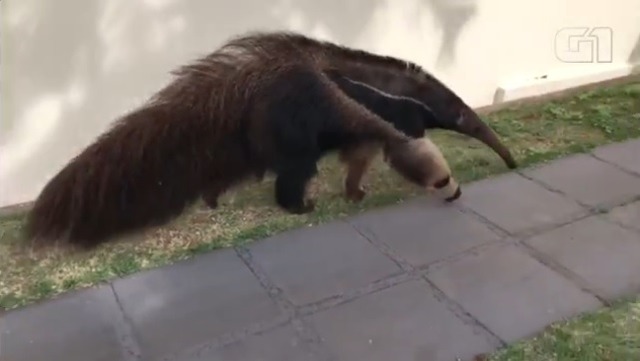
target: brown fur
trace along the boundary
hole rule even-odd
[[[292,213],[303,213],[313,210],[313,202],[301,204],[299,190],[316,171],[315,163],[327,150],[351,148],[379,142],[388,146],[394,159],[412,159],[407,163],[391,163],[403,175],[411,174],[410,168],[424,166],[414,148],[401,146],[410,138],[346,95],[321,72],[330,65],[319,51],[308,53],[304,38],[275,33],[256,34],[235,39],[211,54],[174,71],[175,79],[157,93],[144,105],[122,116],[113,127],[68,163],[41,191],[28,218],[27,235],[37,241],[49,241],[64,238],[77,245],[93,246],[121,234],[163,224],[183,212],[184,208],[201,196],[212,206],[216,206],[218,196],[240,182],[273,171],[277,173],[276,196],[278,203]],[[362,59],[382,62],[376,66],[400,65],[377,58],[369,58],[365,55]]]
[[[373,160],[380,150],[381,145],[373,142],[363,144],[359,144],[340,150],[339,159],[347,166],[347,175],[345,181],[345,197],[350,200],[357,202],[361,201],[366,194],[365,190],[361,186],[362,179],[364,175],[370,167]]]
[[[374,54],[361,50],[345,47],[329,42],[312,39],[299,34],[283,32],[276,34],[254,34],[236,39],[236,44],[249,44],[267,49],[276,49],[279,56],[285,58],[308,59],[324,72],[338,74],[369,85],[393,95],[411,98],[431,107],[433,111],[433,117],[422,126],[420,134],[415,133],[415,126],[408,134],[413,137],[421,137],[427,128],[441,128],[453,130],[477,138],[492,147],[504,160],[510,168],[515,168],[516,164],[508,150],[500,142],[493,132],[458,96],[435,77],[422,69],[419,65],[393,57]],[[361,185],[363,177],[368,170],[375,156],[380,150],[380,143],[361,143],[340,150],[340,158],[347,168],[347,175],[345,181],[345,194],[348,199],[359,201],[366,195]],[[454,123],[460,119],[466,119],[459,125]]]
[[[461,194],[460,187],[451,173],[448,163],[437,146],[429,138],[420,138],[406,143],[389,146],[385,146],[385,158],[388,163],[404,177],[412,182],[420,185],[430,192],[438,191],[442,192],[446,200],[451,201],[457,199]]]
[[[345,197],[349,200],[356,202],[360,202],[366,196],[366,192],[362,185],[363,178],[369,169],[379,151],[380,146],[374,143],[364,145],[347,150],[341,150],[339,159],[346,165],[345,192]]]

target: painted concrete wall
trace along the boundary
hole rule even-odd
[[[116,116],[136,106],[169,79],[168,72],[179,64],[211,51],[232,35],[255,29],[288,29],[381,53],[402,57],[419,63],[437,75],[473,106],[490,105],[497,99],[549,91],[554,79],[587,81],[593,74],[608,78],[627,72],[629,63],[640,61],[640,0],[591,1],[579,0],[181,0],[6,0],[2,2],[1,67],[2,123],[0,129],[0,206],[33,200],[45,183],[72,157],[104,130]],[[586,59],[589,43],[582,43],[579,54],[568,54],[566,45],[555,48],[556,33],[564,27],[608,27],[612,29],[612,47],[604,32],[597,33],[602,63]],[[538,86],[532,86],[532,80],[543,75],[549,76]],[[588,60],[584,63],[569,63],[562,60]],[[496,98],[496,90],[501,87],[503,91]]]

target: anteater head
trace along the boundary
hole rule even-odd
[[[494,130],[469,106],[453,91],[431,75],[420,71],[415,77],[422,78],[414,91],[417,96],[414,96],[432,111],[426,114],[424,122],[426,129],[435,128],[445,129],[457,132],[479,140],[496,152],[510,169],[516,168],[517,164],[510,151],[502,142]]]
[[[401,143],[389,145],[385,147],[385,159],[390,166],[406,179],[420,186],[430,193],[436,193],[449,203],[461,197],[461,190],[460,186],[451,173],[448,163],[438,147],[428,138],[425,137],[424,138],[414,139]]]

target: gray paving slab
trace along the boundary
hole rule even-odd
[[[630,171],[640,175],[640,139],[632,140],[608,145],[596,148],[593,152],[596,156],[607,161],[615,164]]]
[[[281,316],[279,310],[251,272],[237,256],[233,250],[222,250],[190,259],[173,265],[137,274],[114,282],[114,286],[125,312],[131,320],[135,333],[138,337],[145,360],[157,360],[161,355],[173,354],[206,342],[226,333],[237,332],[255,323],[268,322]]]
[[[593,216],[535,236],[525,242],[545,254],[585,280],[603,293],[604,297],[612,300],[624,296],[637,293],[640,289],[640,233],[622,228],[598,216]]]
[[[629,204],[613,208],[607,215],[608,218],[614,221],[635,229],[640,230],[640,200]]]
[[[608,299],[640,291],[640,200],[614,209],[607,213],[576,220],[590,211],[575,200],[591,205],[614,205],[640,197],[640,158],[640,140],[595,149],[594,156],[578,155],[525,171],[536,182],[512,173],[473,183],[464,187],[463,197],[451,205],[424,198],[320,226],[290,231],[252,244],[245,255],[251,269],[231,250],[221,250],[115,281],[113,285],[72,293],[44,303],[0,314],[0,359],[9,361],[70,360],[161,360],[190,361],[213,360],[291,360],[316,361],[333,352],[336,360],[468,360],[477,354],[490,352],[498,346],[486,331],[466,323],[452,311],[450,301],[437,296],[425,280],[412,280],[391,258],[396,255],[416,266],[432,265],[426,276],[451,299],[500,338],[510,342],[535,335],[552,322],[603,306],[594,296],[576,286],[585,283]],[[284,290],[276,297],[285,297],[298,306],[311,330],[294,322],[307,337],[317,330],[323,342],[311,339],[302,342],[292,328],[289,310],[284,314],[257,279]],[[494,241],[501,237],[486,226],[489,221],[519,238],[527,234],[526,245]],[[449,256],[481,245],[486,245],[454,258]],[[485,220],[459,210],[459,206],[475,212]],[[393,251],[389,257],[376,247],[381,245]],[[532,247],[544,263],[532,258]],[[554,193],[537,182],[559,191]],[[315,303],[330,298],[331,302]]]
[[[376,239],[388,245],[402,258],[417,267],[432,263],[449,257],[455,254],[485,243],[497,240],[501,237],[494,232],[484,223],[472,216],[462,212],[452,204],[446,204],[440,200],[423,199],[407,202],[400,205],[366,213],[350,220],[353,225],[359,229],[371,239]]]
[[[488,247],[478,254],[470,254],[427,275],[431,280],[445,293],[506,342],[511,342],[531,336],[541,331],[547,325],[559,319],[601,307],[600,302],[594,297],[582,291],[570,281],[557,274],[513,245],[499,246]]]
[[[482,335],[456,317],[445,305],[435,298],[425,281],[410,281],[313,315],[309,319],[315,326],[323,341],[336,356],[336,360],[344,361],[363,360],[371,361],[408,360],[450,361],[459,358],[467,361],[477,354],[493,351],[496,347]]]
[[[286,296],[296,305],[302,305],[318,301],[328,297],[340,295],[349,290],[359,287],[363,287],[375,281],[400,272],[401,270],[394,262],[381,253],[346,222],[332,222],[320,226],[286,232],[266,240],[258,242],[249,248],[254,260],[267,274],[274,283],[285,292]]]
[[[314,356],[297,337],[291,326],[286,326],[261,334],[253,335],[243,340],[227,345],[209,350],[204,350],[189,356],[180,357],[178,361],[286,361],[315,361],[320,359]]]
[[[463,197],[458,200],[463,205],[471,209],[512,234],[529,231],[536,228],[560,223],[575,216],[587,211],[577,203],[568,198],[548,190],[532,181],[514,173],[510,173],[476,182],[466,187]]]
[[[607,206],[622,202],[640,194],[640,177],[633,176],[612,165],[585,154],[580,154],[555,161],[549,164],[537,167],[524,171],[523,173],[544,183],[555,189],[560,191],[574,199],[590,206]]]
[[[56,299],[7,313],[0,321],[0,359],[4,361],[52,361],[56,360],[73,361],[110,361],[127,360],[125,351],[120,345],[117,321],[120,313],[116,299],[109,285],[97,288],[85,290],[64,295]]]

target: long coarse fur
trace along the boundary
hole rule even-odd
[[[68,163],[43,189],[29,215],[26,235],[39,242],[65,238],[78,245],[93,246],[126,232],[162,224],[175,217],[202,195],[214,207],[219,195],[239,182],[272,170],[276,175],[276,202],[292,214],[313,211],[313,202],[304,200],[305,185],[316,172],[316,162],[327,152],[375,142],[383,143],[394,157],[405,157],[409,137],[343,93],[322,71],[332,68],[315,53],[305,53],[305,42],[314,42],[310,39],[285,33],[251,34],[234,39],[213,53],[174,71],[175,79],[151,98],[146,104],[121,117],[112,128]]]
[[[446,195],[445,200],[452,201],[460,197],[461,191],[451,172],[449,165],[439,148],[425,135],[425,122],[431,122],[437,118],[431,109],[424,104],[411,98],[389,94],[369,85],[353,80],[333,71],[326,71],[327,76],[347,95],[354,99],[371,111],[392,124],[406,134],[419,141],[409,142],[404,145],[385,150],[385,158],[406,178],[417,184],[421,184],[431,191],[440,190]],[[364,195],[359,183],[363,173],[362,159],[355,157],[348,147],[341,156],[343,161],[348,163],[350,167],[345,184],[347,197],[358,201]],[[363,152],[371,154],[375,151],[375,145],[382,149],[382,145],[372,142],[366,146],[358,145]],[[393,156],[400,153],[404,156]],[[354,170],[360,170],[354,174]]]
[[[333,70],[324,72],[345,94],[354,99],[371,111],[392,124],[406,134],[416,139],[424,137],[425,129],[425,122],[434,121],[436,117],[432,110],[424,104],[411,98],[389,94],[369,85],[351,79]],[[354,201],[359,201],[366,195],[360,183],[375,154],[382,148],[382,144],[372,142],[368,144],[358,144],[352,147],[345,148],[340,154],[340,158],[348,167],[345,182],[346,197]],[[431,157],[434,161],[421,167],[405,166],[415,160],[413,156],[398,160],[410,172],[404,175],[416,182],[417,179],[423,179],[423,183],[430,184],[437,180],[425,178],[425,172],[436,174],[450,173],[448,164],[436,146],[428,139],[424,142],[416,142],[411,144],[412,147],[422,146],[417,152],[430,152]]]
[[[426,124],[438,121],[432,109],[425,104],[409,97],[395,95],[383,92],[379,89],[367,84],[349,78],[334,70],[324,71],[329,79],[335,83],[344,93],[364,106],[371,111],[392,124],[396,128],[413,138],[419,138],[425,135]]]

